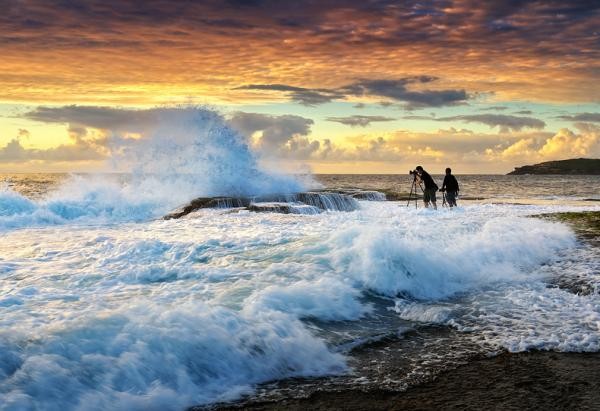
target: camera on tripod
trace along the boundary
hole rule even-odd
[[[414,176],[418,175],[418,172],[415,170],[410,170],[409,173],[409,175],[413,175]]]

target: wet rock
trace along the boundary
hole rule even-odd
[[[253,198],[241,197],[228,197],[198,198],[193,200],[188,204],[170,213],[163,218],[167,220],[180,218],[200,209],[209,208],[245,208],[251,211],[258,212],[273,212],[303,214],[315,214],[321,211],[353,211],[359,209],[360,206],[356,199],[349,195],[333,192],[315,192],[317,191],[291,194],[270,195],[251,197]]]

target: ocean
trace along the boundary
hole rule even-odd
[[[174,409],[238,399],[244,396],[272,397],[302,394],[326,385],[401,388],[479,355],[534,349],[581,352],[600,350],[600,250],[579,240],[565,224],[530,217],[538,214],[574,210],[600,210],[600,176],[458,176],[464,198],[456,209],[431,210],[401,201],[358,201],[354,211],[327,211],[309,214],[257,213],[238,208],[202,208],[180,219],[164,220],[160,217],[194,197],[193,192],[167,196],[161,191],[181,188],[170,179],[167,186],[157,176],[18,174],[0,176],[0,387],[0,410]],[[408,193],[412,180],[407,175],[305,175],[296,182],[306,190],[358,189]],[[589,292],[577,293],[571,285],[584,281]]]

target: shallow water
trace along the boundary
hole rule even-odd
[[[534,214],[571,210],[600,210],[600,206],[488,204],[470,203],[453,210],[408,209],[404,203],[361,201],[359,211],[301,215],[206,209],[176,221],[157,219],[179,203],[166,197],[155,200],[151,192],[124,185],[121,178],[39,176],[15,178],[0,194],[0,409],[176,409],[235,398],[253,392],[256,384],[291,377],[338,376],[349,384],[401,384],[471,353],[504,349],[518,351],[534,348],[567,351],[599,351],[600,343],[599,251],[577,240],[573,232],[563,224],[531,218]],[[585,198],[598,198],[598,177],[461,176],[464,193],[498,199],[511,193],[520,198],[561,197],[576,203]],[[405,176],[317,176],[327,187],[393,188],[396,181],[400,191],[408,191]],[[392,375],[384,368],[389,356],[367,353],[370,343],[392,339],[395,359],[404,359],[402,372]],[[579,296],[563,284],[585,280],[592,292]]]

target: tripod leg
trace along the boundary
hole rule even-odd
[[[412,196],[413,192],[413,188],[415,188],[414,185],[414,180],[413,183],[411,187],[411,189],[407,203],[407,208],[410,204],[410,203]]]
[[[414,184],[414,188],[415,204],[415,209],[419,208],[418,207],[418,200],[417,189],[416,184],[417,186],[416,180],[412,183]],[[420,186],[421,186],[420,182],[419,185]],[[422,187],[421,188],[422,190]]]

